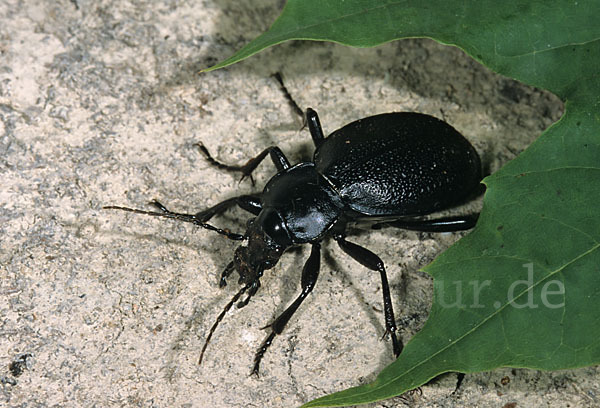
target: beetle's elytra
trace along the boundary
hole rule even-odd
[[[301,293],[291,305],[269,325],[271,332],[256,353],[252,372],[258,374],[260,362],[276,335],[280,333],[316,283],[320,266],[320,242],[331,236],[344,252],[367,268],[379,272],[381,277],[386,331],[392,339],[394,355],[399,356],[403,345],[398,338],[386,271],[383,261],[369,250],[345,239],[348,229],[355,226],[378,228],[385,226],[429,232],[446,232],[470,229],[475,225],[478,214],[425,220],[420,217],[461,203],[476,191],[482,177],[480,159],[472,145],[450,125],[434,117],[417,113],[389,113],[368,117],[351,123],[325,137],[316,112],[309,108],[306,112],[307,123],[316,149],[312,161],[292,165],[277,146],[269,147],[242,166],[232,166],[221,163],[212,158],[204,145],[199,147],[210,163],[221,169],[241,172],[244,177],[251,177],[253,171],[268,154],[278,171],[269,181],[261,193],[232,197],[196,214],[183,214],[170,211],[157,201],[152,202],[160,211],[146,211],[117,206],[104,207],[190,222],[242,242],[221,275],[220,286],[224,287],[233,270],[238,272],[241,288],[218,316],[208,335],[200,356],[200,361],[218,324],[233,305],[245,306],[258,290],[263,272],[274,267],[287,248],[309,243],[313,248],[301,275]],[[245,233],[239,234],[215,227],[207,223],[212,217],[236,205],[252,214]]]

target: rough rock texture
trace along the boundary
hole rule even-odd
[[[318,396],[371,380],[391,359],[391,344],[379,340],[384,330],[379,277],[344,256],[337,246],[325,243],[321,276],[314,292],[264,358],[261,378],[249,377],[253,353],[266,334],[260,330],[296,296],[307,248],[286,254],[278,266],[265,275],[262,288],[248,307],[231,311],[218,328],[201,367],[196,364],[207,330],[237,288],[235,279],[223,290],[217,289],[218,276],[231,257],[236,244],[190,225],[102,209],[108,203],[143,208],[155,197],[174,210],[193,212],[241,192],[256,191],[274,172],[270,163],[259,166],[256,188],[206,164],[194,145],[201,140],[219,160],[241,164],[268,145],[278,144],[293,162],[311,157],[311,140],[271,75],[279,70],[298,105],[317,109],[327,133],[357,118],[388,111],[418,111],[444,118],[473,142],[491,173],[513,158],[559,116],[563,105],[551,95],[490,73],[458,50],[425,40],[406,40],[363,51],[325,43],[295,42],[277,46],[229,69],[198,75],[198,70],[228,56],[268,27],[282,8],[282,1],[34,1],[0,1],[0,402],[1,406],[265,407],[292,407]],[[374,407],[435,407],[590,406],[598,404],[597,368],[551,373],[505,369],[469,375],[458,392],[453,394],[456,376],[450,373],[423,387],[421,394],[370,405]],[[440,235],[384,230],[352,236],[352,240],[370,248],[387,262],[401,335],[405,342],[424,324],[431,299],[431,279],[418,270],[458,238],[457,234]],[[240,232],[248,215],[234,210],[213,222]]]

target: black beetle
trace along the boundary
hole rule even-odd
[[[258,374],[260,361],[276,335],[280,334],[291,317],[314,287],[320,268],[320,242],[331,235],[342,250],[364,266],[381,274],[386,333],[392,337],[394,355],[400,355],[402,345],[396,335],[396,328],[388,281],[383,261],[377,255],[365,248],[346,240],[346,230],[352,226],[366,226],[376,229],[387,226],[426,232],[447,232],[471,229],[477,221],[478,214],[424,220],[422,216],[457,205],[477,191],[482,176],[480,159],[475,149],[461,134],[445,122],[428,115],[416,113],[389,113],[372,116],[350,123],[325,138],[316,112],[309,108],[306,112],[306,119],[316,149],[313,160],[292,166],[278,147],[272,145],[242,166],[231,166],[215,161],[203,145],[198,145],[211,164],[223,169],[241,172],[247,178],[268,154],[277,168],[277,174],[270,179],[261,194],[236,196],[195,214],[174,213],[156,201],[152,202],[161,212],[139,210],[116,206],[103,207],[187,221],[217,232],[231,239],[244,241],[221,275],[220,286],[225,286],[227,277],[236,269],[242,287],[217,318],[208,335],[200,355],[200,362],[215,329],[228,310],[247,292],[247,297],[238,303],[238,307],[244,306],[257,291],[264,271],[273,268],[287,248],[303,244],[312,244],[311,253],[303,268],[301,280],[301,293],[289,307],[269,325],[271,332],[256,352],[252,373]],[[206,222],[214,216],[236,205],[253,214],[243,235],[214,227]]]

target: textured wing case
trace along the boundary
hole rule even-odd
[[[415,113],[387,113],[355,121],[332,133],[315,152],[314,161],[317,171],[328,179],[348,207],[357,212],[368,215],[423,215],[454,205],[465,199],[481,180],[481,164],[478,154],[467,140],[447,123],[427,115]]]

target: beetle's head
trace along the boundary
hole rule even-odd
[[[257,217],[249,220],[247,226],[247,230],[244,236],[245,238],[242,245],[236,249],[233,262],[236,270],[238,271],[240,278],[240,284],[247,284],[259,279],[265,269],[269,269],[274,267],[283,253],[292,243],[288,230],[279,214],[274,210],[270,208],[264,208]]]

